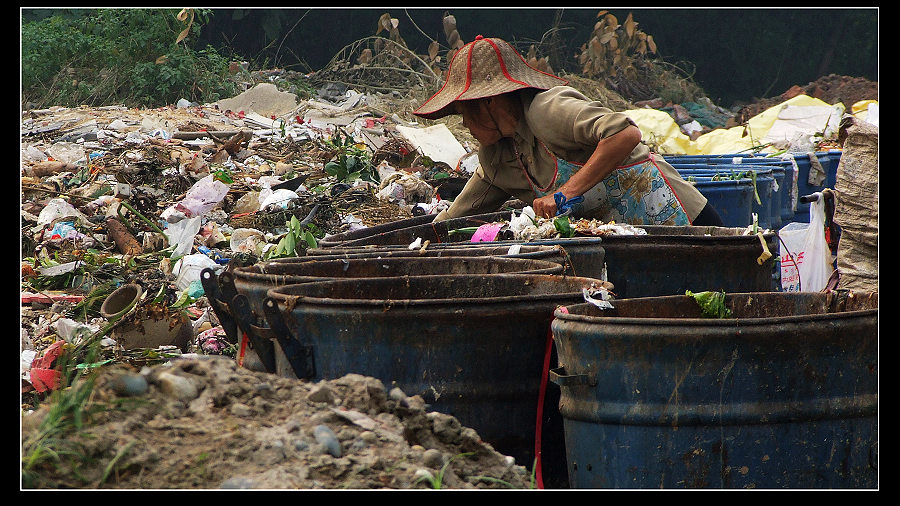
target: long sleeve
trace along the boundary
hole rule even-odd
[[[456,218],[469,215],[487,213],[496,211],[510,196],[508,192],[492,184],[486,176],[483,166],[479,165],[461,192],[454,200],[450,207],[437,215],[435,222],[451,218]]]

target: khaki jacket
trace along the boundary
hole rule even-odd
[[[532,184],[543,189],[552,182],[555,174],[557,157],[578,164],[584,164],[592,154],[600,140],[616,134],[634,122],[624,114],[613,111],[587,99],[583,94],[568,86],[558,86],[548,90],[520,93],[524,110],[524,121],[520,121],[513,138],[503,138],[498,143],[479,148],[479,165],[464,188],[449,208],[438,215],[434,221],[496,211],[512,196],[530,205],[535,197]],[[658,155],[653,155],[658,166],[675,192],[690,220],[695,219],[708,200],[692,185],[682,179],[676,170]],[[630,165],[646,160],[651,153],[647,145],[640,143],[620,165]],[[533,180],[531,185],[515,157],[516,147],[522,156],[522,163]]]

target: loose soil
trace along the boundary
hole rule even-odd
[[[842,103],[848,113],[855,103],[865,100],[878,100],[878,82],[874,82],[862,77],[854,77],[832,74],[822,77],[803,86],[795,85],[778,96],[759,100],[739,109],[734,119],[734,124],[742,124],[754,116],[770,108],[798,95],[803,94],[820,99],[829,104]]]
[[[65,442],[84,458],[73,461],[64,455],[60,463],[36,467],[36,476],[25,488],[54,489],[429,489],[440,478],[440,489],[532,489],[530,473],[480,440],[475,429],[464,427],[452,416],[428,410],[420,396],[408,396],[374,378],[352,374],[337,379],[314,382],[284,378],[239,367],[235,360],[220,356],[202,356],[198,358],[181,358],[138,371],[122,366],[100,369],[89,405],[103,407],[79,430],[67,435]],[[31,437],[48,411],[45,407],[23,417],[23,441]],[[145,394],[128,385],[140,376],[148,382]]]

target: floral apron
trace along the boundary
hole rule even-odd
[[[647,159],[630,165],[617,167],[612,173],[592,188],[583,194],[584,201],[572,205],[572,216],[593,218],[635,225],[690,225],[690,221],[677,197],[651,155]],[[554,192],[581,168],[582,164],[573,163],[556,156],[541,142],[541,146],[556,160],[556,172],[552,181],[546,188],[539,188],[522,165],[521,167],[536,196],[541,197]]]

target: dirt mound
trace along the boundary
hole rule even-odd
[[[464,427],[451,415],[428,411],[420,396],[407,396],[397,388],[387,390],[380,380],[356,374],[314,383],[239,368],[234,360],[215,356],[178,359],[137,372],[125,367],[105,368],[99,372],[85,413],[100,408],[80,430],[60,435],[73,458],[55,448],[62,459],[39,465],[25,472],[24,488],[129,489],[302,489],[531,488],[529,472],[481,440],[474,429]],[[27,455],[42,420],[55,416],[43,408],[23,417],[23,440]]]
[[[804,86],[795,85],[777,97],[762,99],[741,108],[734,119],[736,124],[742,124],[752,117],[793,97],[803,94],[819,99],[830,104],[842,103],[848,111],[857,102],[864,100],[878,100],[878,83],[861,77],[854,77],[831,74],[822,77]]]

